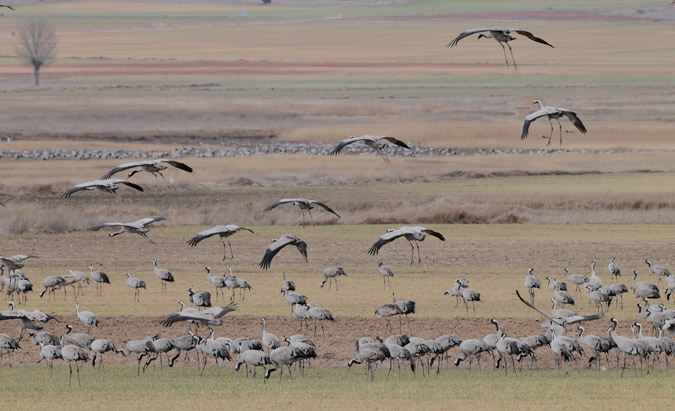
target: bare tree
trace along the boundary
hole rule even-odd
[[[39,87],[39,72],[41,67],[48,65],[53,62],[56,54],[58,42],[54,26],[42,17],[37,17],[26,20],[22,23],[19,29],[19,42],[15,45],[15,49],[22,64],[34,68],[35,85]]]

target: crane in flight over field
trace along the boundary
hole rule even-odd
[[[61,196],[63,198],[67,198],[78,191],[87,190],[98,190],[106,192],[119,196],[116,192],[118,189],[118,184],[122,184],[142,192],[143,188],[140,186],[131,182],[119,179],[110,179],[108,180],[97,180],[76,185],[64,192]]]
[[[162,171],[168,168],[159,163],[165,163],[182,170],[192,173],[193,169],[185,164],[174,160],[166,159],[155,159],[157,160],[152,160],[137,162],[132,162],[119,165],[111,170],[100,179],[102,180],[106,180],[111,178],[114,174],[127,169],[140,167],[128,173],[128,177],[131,177],[135,174],[143,171],[148,172],[154,175],[157,180],[157,173],[166,181],[161,171]]]
[[[224,254],[223,261],[226,261],[226,255],[227,247],[223,239],[225,238],[230,248],[231,258],[233,259],[232,249],[229,237],[238,232],[244,230],[254,233],[253,231],[247,228],[234,225],[218,225],[210,229],[202,231],[192,238],[187,242],[191,247],[195,247],[201,241],[217,234],[220,238],[224,248]]]
[[[581,133],[585,134],[587,130],[575,112],[570,111],[566,109],[549,106],[543,106],[540,100],[534,100],[533,104],[538,104],[540,108],[539,110],[526,116],[524,122],[521,139],[527,138],[529,130],[530,124],[537,119],[545,116],[548,118],[551,128],[547,146],[550,146],[553,130],[552,119],[556,119],[559,125],[560,131],[560,145],[562,145],[562,127],[559,119],[564,116],[568,118],[572,123]]]
[[[304,210],[308,211],[313,226],[314,226],[313,219],[311,213],[311,209],[313,209],[314,205],[318,206],[335,215],[339,218],[342,218],[335,211],[323,203],[314,200],[310,200],[301,198],[289,198],[285,199],[282,199],[276,202],[263,210],[268,212],[277,207],[283,204],[291,204],[299,207],[302,213],[303,221],[303,228],[304,226]]]
[[[115,222],[105,223],[93,226],[88,229],[90,231],[97,231],[102,228],[113,227],[118,227],[121,229],[117,232],[109,233],[108,236],[113,237],[126,232],[138,234],[148,239],[152,244],[156,244],[146,236],[149,230],[146,226],[159,221],[168,220],[164,217],[155,217],[153,218],[146,218],[130,223],[123,223]]]
[[[272,260],[281,249],[289,245],[295,245],[298,250],[303,256],[307,263],[307,245],[305,242],[294,236],[289,234],[284,234],[278,239],[273,239],[272,243],[267,248],[264,256],[259,265],[262,269],[269,269]]]
[[[340,141],[334,149],[330,153],[330,155],[336,155],[346,146],[358,142],[362,142],[369,147],[372,148],[378,152],[385,162],[389,163],[390,161],[382,149],[388,145],[380,140],[384,140],[390,143],[410,150],[410,147],[404,142],[393,137],[388,136],[368,135],[364,135],[360,137],[351,136],[347,139]]]
[[[369,255],[377,255],[381,247],[390,242],[391,242],[400,237],[405,237],[409,242],[411,246],[411,265],[414,265],[414,253],[415,245],[417,246],[418,254],[418,263],[421,263],[421,259],[418,242],[422,242],[426,238],[426,234],[433,236],[445,242],[443,235],[433,230],[423,227],[418,226],[412,227],[405,227],[405,226],[398,229],[390,229],[378,239],[368,251]]]
[[[510,51],[515,69],[517,70],[517,65],[513,56],[512,49],[508,42],[515,40],[516,38],[510,35],[513,33],[517,33],[526,37],[533,41],[546,45],[552,48],[555,47],[542,39],[535,36],[531,33],[527,31],[518,29],[490,28],[479,28],[467,30],[461,33],[446,46],[449,47],[454,47],[461,40],[474,34],[479,33],[478,38],[492,38],[499,43],[503,50],[507,68],[509,67],[509,63],[507,57],[504,45],[505,43],[507,45]],[[482,34],[486,32],[488,34]]]

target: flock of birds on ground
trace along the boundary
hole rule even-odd
[[[618,296],[623,309],[622,294],[629,292],[625,285],[617,283],[603,286],[592,262],[590,277],[565,271],[565,282],[546,276],[553,295],[550,313],[534,306],[535,295],[542,285],[531,268],[524,282],[531,298],[528,302],[516,291],[521,302],[545,317],[540,323],[548,331],[518,340],[507,336],[495,318],[490,320],[497,330],[481,339],[461,339],[457,334],[446,334],[432,340],[402,335],[402,319],[404,315],[411,332],[409,315],[416,312],[416,302],[400,300],[392,292],[392,303],[377,307],[375,315],[385,320],[387,331],[392,333],[391,317],[399,317],[399,333],[385,338],[364,337],[355,342],[356,354],[346,365],[367,363],[366,375],[372,382],[377,365],[389,360],[389,376],[396,361],[400,378],[401,361],[408,361],[413,374],[421,364],[423,376],[436,363],[438,373],[443,362],[448,366],[449,351],[458,346],[459,355],[454,362],[455,367],[467,359],[471,369],[474,357],[480,365],[481,356],[490,355],[498,368],[508,371],[509,357],[513,373],[518,373],[516,363],[530,356],[532,366],[537,363],[537,350],[545,346],[551,347],[559,369],[586,351],[590,351],[589,366],[599,367],[603,353],[609,368],[609,352],[615,351],[619,369],[619,354],[624,356],[622,375],[629,355],[637,374],[635,358],[647,362],[647,370],[663,356],[666,362],[675,351],[675,341],[663,333],[675,334],[675,310],[668,309],[662,304],[650,305],[649,301],[661,297],[658,286],[637,280],[638,272],[634,271],[632,294],[645,303],[638,305],[640,318],[651,324],[658,335],[644,336],[640,322],[633,323],[633,334],[630,338],[616,334],[618,319],[612,318],[606,336],[588,335],[580,324],[578,338],[567,336],[567,326],[600,319]],[[161,368],[165,357],[170,368],[183,353],[185,362],[190,361],[189,353],[194,350],[203,375],[209,357],[214,360],[220,374],[220,363],[237,355],[236,370],[252,367],[255,380],[258,367],[263,367],[266,381],[274,371],[279,370],[280,380],[286,367],[292,380],[292,366],[297,365],[301,371],[318,353],[316,344],[308,336],[296,334],[282,340],[266,330],[267,319],[261,318],[261,339],[215,337],[214,327],[223,324],[222,317],[236,310],[235,290],[239,288],[241,301],[251,287],[245,280],[235,277],[228,265],[228,274],[212,276],[210,267],[206,267],[206,278],[216,289],[216,302],[226,287],[234,292],[226,306],[212,306],[210,292],[189,289],[188,299],[196,308],[186,307],[184,301],[178,301],[181,309],[162,320],[161,325],[168,327],[180,322],[188,322],[188,333],[175,338],[159,338],[156,334],[127,342],[123,350],[118,348],[113,340],[90,336],[91,327],[99,327],[99,317],[91,311],[80,311],[80,303],[75,303],[77,317],[88,333],[76,333],[72,324],[66,325],[67,332],[62,337],[45,331],[36,323],[45,323],[55,318],[38,310],[29,311],[16,308],[13,300],[9,304],[12,310],[0,312],[0,320],[19,320],[21,332],[17,340],[6,334],[0,334],[0,349],[6,353],[11,367],[11,352],[20,348],[20,342],[28,331],[32,344],[40,346],[40,361],[46,361],[51,373],[54,361],[62,358],[69,366],[69,385],[72,380],[72,362],[76,365],[78,384],[80,363],[91,359],[92,366],[102,367],[104,354],[109,352],[136,357],[138,375],[159,358]],[[194,171],[187,164],[163,158],[152,160],[126,163],[116,167],[97,180],[76,185],[61,194],[65,199],[80,191],[98,190],[116,195],[120,185],[143,192],[141,185],[112,177],[119,172],[132,169],[127,178],[139,172],[149,172],[157,178],[169,166],[188,172]],[[308,330],[307,320],[314,320],[314,339],[319,324],[325,339],[324,321],[335,321],[330,311],[307,303],[308,297],[295,292],[295,284],[285,274],[281,292],[301,326]],[[33,285],[21,271],[25,260],[38,257],[32,255],[18,255],[11,257],[1,257],[0,291],[5,290],[25,305]],[[381,247],[403,236],[411,245],[411,266],[414,261],[415,247],[421,264],[419,244],[429,235],[445,242],[442,234],[424,227],[414,226],[386,230],[367,252],[376,256]],[[496,40],[503,49],[507,68],[509,64],[504,45],[508,46],[514,67],[518,69],[509,42],[515,40],[514,33],[551,47],[549,43],[525,30],[490,28],[467,30],[447,45],[452,48],[461,40],[472,35]],[[528,137],[530,123],[545,116],[550,124],[549,146],[553,133],[552,119],[558,121],[562,145],[562,128],[559,119],[566,116],[580,132],[586,133],[585,127],[575,112],[545,105],[535,99],[540,109],[525,118],[521,138]],[[74,298],[91,279],[82,272],[69,270],[69,275],[45,277],[40,297],[56,298],[56,291],[72,287]],[[384,148],[389,144],[410,150],[405,142],[390,136],[365,135],[342,140],[329,154],[336,155],[346,146],[359,142],[372,149],[388,163]],[[149,225],[167,219],[153,216],[133,222],[107,222],[90,227],[91,232],[114,227],[111,237],[126,233],[137,234],[148,239]],[[267,246],[259,267],[268,270],[274,257],[286,246],[294,245],[307,262],[307,244],[295,235],[284,234]],[[199,233],[187,242],[193,248],[206,238],[219,236],[227,259],[227,247],[234,258],[229,237],[241,231],[254,231],[235,225],[220,225]],[[265,209],[267,213],[287,203],[299,207],[304,223],[306,210],[313,225],[312,209],[319,207],[340,219],[339,214],[324,203],[311,199],[280,199]],[[468,280],[460,277],[445,294],[463,300],[467,314],[470,302],[475,316],[475,303],[481,301],[481,294],[468,287]],[[595,303],[597,314],[583,315],[566,308],[577,303],[567,284],[575,285],[574,293],[582,295],[584,289],[589,302]],[[645,260],[651,272],[667,279],[666,295],[669,299],[675,287],[675,279],[666,268]],[[110,284],[109,276],[90,265],[90,278],[96,283],[97,295],[102,295],[103,284]],[[329,290],[339,276],[348,276],[341,267],[326,268],[321,288],[329,282]],[[126,285],[133,289],[135,302],[140,300],[140,290],[146,288],[146,283],[126,272]],[[174,278],[170,270],[159,268],[155,258],[153,268],[164,289]],[[385,285],[395,274],[380,261],[379,270]],[[613,257],[608,267],[613,279],[622,275]],[[198,327],[208,327],[208,337],[202,337],[197,334]]]
[[[516,291],[519,301],[545,317],[539,324],[548,331],[520,339],[508,337],[495,318],[490,320],[497,330],[481,339],[461,339],[457,334],[446,334],[432,340],[402,335],[404,315],[411,333],[410,315],[416,312],[416,302],[400,300],[392,293],[393,302],[376,308],[375,315],[385,320],[387,332],[393,333],[391,317],[399,317],[399,333],[386,338],[363,337],[356,342],[356,354],[346,365],[367,363],[366,375],[372,382],[378,364],[389,360],[388,379],[396,361],[400,378],[402,360],[408,362],[414,375],[421,364],[423,376],[435,365],[438,373],[443,362],[448,368],[449,350],[456,346],[459,351],[454,366],[468,359],[470,370],[475,357],[480,368],[481,356],[490,355],[498,368],[503,368],[508,375],[509,359],[513,373],[517,374],[517,363],[530,356],[530,368],[537,364],[537,350],[545,346],[550,347],[559,370],[564,362],[566,374],[569,363],[590,350],[589,367],[599,367],[604,353],[607,368],[611,366],[609,353],[616,352],[616,367],[625,370],[629,356],[637,375],[636,356],[640,361],[641,372],[645,361],[648,374],[651,367],[659,367],[662,356],[668,369],[668,356],[675,354],[675,311],[649,301],[661,297],[659,286],[645,281],[638,281],[638,271],[633,269],[633,284],[629,287],[616,281],[621,277],[621,271],[613,256],[607,267],[612,282],[604,287],[592,261],[590,275],[572,274],[565,267],[563,275],[565,282],[547,275],[546,280],[552,293],[550,313],[535,306],[535,295],[541,293],[541,281],[531,268],[523,281],[531,298],[527,301]],[[208,360],[213,357],[220,375],[220,362],[237,357],[235,369],[252,367],[255,380],[258,367],[263,367],[266,381],[275,370],[280,370],[280,381],[285,366],[292,381],[292,366],[297,365],[304,376],[304,366],[317,357],[318,349],[312,339],[300,333],[281,340],[266,330],[267,319],[261,318],[261,339],[215,337],[213,327],[223,325],[221,317],[236,310],[235,293],[239,288],[241,302],[251,287],[246,280],[233,276],[230,265],[223,276],[211,275],[211,267],[205,267],[207,280],[215,288],[216,298],[225,300],[224,287],[233,291],[228,305],[212,306],[210,292],[188,289],[188,301],[197,308],[186,307],[184,301],[178,301],[181,310],[162,319],[161,324],[167,328],[179,322],[188,322],[188,334],[173,338],[160,338],[157,334],[127,342],[124,349],[118,348],[113,340],[90,336],[91,328],[100,325],[99,317],[91,311],[81,311],[76,295],[83,294],[82,283],[95,282],[97,295],[102,297],[104,284],[110,284],[109,276],[89,265],[90,274],[69,270],[69,275],[45,277],[40,297],[56,298],[56,291],[63,290],[66,299],[68,286],[72,287],[77,317],[87,329],[87,333],[75,333],[72,324],[66,325],[67,332],[62,337],[43,330],[39,323],[45,323],[55,318],[38,310],[30,311],[19,309],[10,301],[11,311],[0,311],[0,320],[17,320],[21,323],[19,339],[0,333],[0,349],[6,353],[11,367],[11,352],[22,347],[18,346],[27,331],[32,343],[40,346],[39,362],[45,360],[52,374],[53,361],[60,359],[69,362],[69,385],[72,379],[72,362],[75,363],[79,383],[80,362],[89,360],[101,370],[104,354],[109,352],[136,357],[138,375],[158,358],[163,368],[163,353],[170,368],[183,353],[185,365],[189,360],[189,352],[194,350],[202,376]],[[630,288],[633,297],[644,302],[637,305],[639,318],[652,325],[653,336],[643,335],[641,322],[633,322],[631,338],[616,334],[618,319],[612,318],[606,336],[587,335],[583,326],[579,325],[577,338],[567,336],[567,326],[602,318],[614,302],[615,309],[623,309],[623,295]],[[319,324],[325,339],[324,321],[335,321],[330,311],[309,305],[307,296],[297,293],[294,282],[283,273],[281,293],[301,326],[309,331],[308,320],[314,320],[314,339]],[[39,257],[32,255],[17,255],[12,257],[0,257],[0,291],[6,290],[8,298],[18,298],[19,304],[27,305],[27,293],[33,290],[32,284],[22,271],[26,260]],[[385,244],[399,237],[407,238],[412,249],[411,266],[414,262],[414,251],[416,244],[420,263],[419,244],[426,234],[445,240],[440,233],[421,227],[404,227],[398,230],[389,230],[367,251],[373,255]],[[468,279],[458,278],[444,294],[463,301],[467,314],[471,302],[475,316],[475,303],[481,301],[480,293],[470,288]],[[267,268],[272,258],[283,246],[274,243],[294,244],[306,259],[306,244],[293,236],[285,235],[268,247],[260,267]],[[668,300],[675,289],[675,277],[664,267],[645,260],[650,272],[668,282],[664,292]],[[187,242],[192,246],[211,236],[220,235],[227,259],[227,246],[223,239],[244,228],[234,226],[227,230],[205,230]],[[338,277],[348,275],[341,266],[324,269],[321,289],[328,282],[329,291],[334,283],[338,292]],[[589,304],[595,304],[597,313],[584,315],[566,308],[579,303],[584,289]],[[165,292],[167,284],[176,280],[170,270],[158,267],[158,260],[153,259],[153,269]],[[141,289],[146,288],[146,283],[126,273],[126,285],[135,291],[134,300],[139,301]],[[380,261],[378,268],[385,290],[395,273]],[[205,338],[198,335],[197,327],[207,327],[209,335]],[[620,353],[625,357],[620,368]],[[282,200],[269,208],[283,204]],[[0,351],[0,366],[4,357]]]

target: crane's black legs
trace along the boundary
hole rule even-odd
[[[514,67],[517,72],[517,65],[516,63],[513,55],[511,46],[510,46],[507,41],[507,43],[506,43],[509,48],[512,58],[512,59],[514,66]]]

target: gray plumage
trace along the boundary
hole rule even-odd
[[[140,290],[141,288],[146,289],[146,285],[144,281],[136,278],[131,277],[131,273],[126,273],[126,283],[127,285],[135,290],[135,302],[139,302],[140,300]]]
[[[138,191],[144,191],[142,187],[131,182],[119,179],[111,179],[107,180],[97,180],[83,183],[76,185],[64,192],[61,196],[63,198],[67,198],[77,192],[84,190],[97,190],[102,191],[119,196],[116,191],[118,190],[118,184],[125,185]]]
[[[236,304],[232,303],[225,307],[212,307],[203,311],[199,311],[193,308],[185,308],[184,301],[178,301],[182,308],[181,311],[170,315],[160,322],[163,326],[168,327],[177,322],[187,321],[201,325],[206,325],[217,326],[223,323],[218,319],[230,312],[235,311],[236,309]]]
[[[4,350],[8,357],[8,363],[11,368],[11,352],[21,348],[18,341],[12,337],[4,333],[0,333],[0,350]],[[2,355],[0,352],[0,367],[2,364]]]
[[[503,50],[506,64],[508,69],[509,65],[504,45],[505,43],[510,51],[515,69],[517,70],[517,65],[513,56],[512,49],[509,42],[517,39],[510,34],[513,33],[517,33],[526,37],[533,41],[546,45],[552,48],[555,46],[553,46],[541,38],[534,36],[531,32],[519,29],[511,28],[500,28],[495,27],[491,28],[482,28],[470,29],[463,32],[446,45],[449,47],[453,47],[458,44],[459,41],[471,35],[481,33],[478,35],[478,39],[485,38],[491,38],[497,41]]]
[[[280,250],[289,245],[294,245],[305,259],[308,263],[307,250],[307,244],[295,236],[288,234],[284,234],[278,239],[273,239],[272,243],[267,248],[264,256],[259,265],[263,269],[267,269],[270,267],[272,259],[278,254]]]
[[[399,316],[403,313],[400,307],[396,304],[385,304],[375,309],[375,315],[379,318],[385,318],[387,327],[387,330],[391,332],[392,328],[390,322],[390,318],[394,316]]]
[[[285,272],[282,272],[283,276],[282,291],[295,291],[296,287],[295,288],[295,283],[291,280],[287,280],[286,277]],[[323,287],[323,282],[322,285]]]
[[[223,261],[225,261],[227,248],[223,239],[227,240],[230,250],[232,260],[233,258],[233,254],[231,244],[229,240],[229,237],[243,230],[253,233],[253,231],[247,228],[234,225],[217,225],[210,229],[202,231],[186,242],[192,247],[196,247],[198,243],[207,238],[218,235],[224,247],[224,252]]]
[[[613,278],[618,280],[618,277],[621,276],[621,271],[619,267],[615,262],[615,257],[611,257],[610,262],[608,265],[608,270],[610,274]]]
[[[560,130],[560,145],[562,145],[562,126],[559,120],[562,117],[567,117],[572,123],[581,133],[585,134],[587,130],[584,125],[575,112],[566,109],[549,106],[543,106],[539,100],[534,100],[533,104],[538,104],[540,108],[539,110],[528,115],[525,118],[521,135],[521,139],[527,138],[530,125],[535,120],[542,117],[546,117],[549,121],[551,129],[548,139],[549,140],[548,145],[550,145],[553,132],[552,118],[558,122]]]
[[[247,378],[248,376],[248,366],[252,366],[254,369],[254,380],[256,377],[258,367],[262,367],[266,372],[266,366],[272,364],[270,357],[268,354],[261,351],[251,350],[246,350],[239,354],[237,363],[234,370],[239,371],[241,365],[245,364],[247,367]]]
[[[262,327],[262,341],[265,346],[267,346],[270,351],[280,347],[280,341],[278,337],[274,334],[266,332],[265,328],[266,324],[266,320],[264,317],[261,319]]]
[[[534,288],[539,289],[541,284],[540,280],[533,275],[533,268],[528,269],[528,274],[525,278],[524,283],[527,288],[531,298],[531,302],[534,303]]]
[[[64,342],[73,345],[83,348],[88,349],[91,343],[94,339],[91,335],[80,333],[73,333],[73,326],[69,324],[65,326],[68,330],[64,337]]]
[[[323,321],[325,320],[333,322],[335,321],[330,311],[326,309],[318,307],[312,307],[311,305],[307,304],[308,309],[307,313],[308,317],[314,320],[314,337],[316,337],[317,321],[321,324],[323,335],[325,339],[325,330],[323,325]]]
[[[285,365],[288,369],[289,375],[292,383],[292,378],[291,365],[296,361],[298,357],[298,353],[292,347],[288,346],[283,346],[278,348],[271,352],[269,356],[272,367],[266,370],[264,375],[265,379],[269,379],[272,372],[280,368],[280,384],[282,378],[283,372],[283,368]]]
[[[442,241],[446,241],[443,235],[433,230],[419,226],[407,227],[409,226],[404,226],[397,229],[388,229],[386,233],[381,236],[371,247],[367,252],[371,255],[377,255],[381,247],[403,236],[408,241],[411,248],[411,265],[414,265],[414,252],[415,246],[417,246],[418,254],[418,263],[421,263],[421,257],[419,247],[419,243],[425,240],[427,234],[437,238]]]
[[[54,360],[63,358],[61,353],[62,347],[58,342],[55,344],[45,344],[44,342],[40,342],[41,349],[40,350],[40,354],[41,360],[37,361],[39,362],[43,360],[43,359],[47,361],[47,365],[50,370],[50,377],[52,376],[53,364]]]
[[[216,301],[217,301],[220,293],[225,299],[224,295],[223,290],[226,286],[225,282],[225,278],[220,276],[211,276],[211,268],[207,266],[206,268],[205,266],[207,280],[215,287],[216,293]]]
[[[71,385],[72,375],[72,370],[71,361],[74,361],[76,364],[78,380],[78,385],[80,385],[79,366],[79,361],[87,361],[88,357],[85,350],[79,346],[71,345],[64,345],[61,350],[61,355],[64,360],[68,361],[69,368],[70,372],[69,377],[69,385]]]
[[[315,205],[318,206],[340,218],[340,215],[338,214],[332,209],[325,204],[314,200],[310,200],[302,198],[286,198],[278,201],[264,209],[265,212],[268,212],[277,207],[283,204],[291,204],[299,207],[302,213],[303,221],[303,227],[304,225],[304,210],[308,211],[313,227],[314,225],[313,218],[311,212]]]
[[[583,275],[577,274],[569,274],[569,269],[565,268],[564,278],[570,283],[575,285],[576,286],[575,290],[580,293],[582,291],[581,290],[580,286],[584,285],[587,281],[587,277]]]
[[[209,292],[205,291],[199,291],[195,292],[192,288],[189,288],[189,301],[199,308],[204,308],[211,307],[211,296]]]
[[[184,163],[169,159],[156,159],[145,161],[133,162],[122,164],[114,168],[100,178],[102,180],[106,180],[111,178],[115,174],[122,171],[133,168],[138,168],[128,173],[128,177],[131,177],[135,174],[142,171],[150,173],[156,177],[158,173],[164,180],[164,175],[160,172],[168,168],[159,163],[164,163],[185,171],[192,173],[193,169]]]
[[[98,327],[99,323],[99,319],[93,312],[89,311],[79,311],[79,303],[76,303],[76,308],[77,316],[86,327],[87,325],[87,334],[89,334],[91,326]]]
[[[336,285],[336,291],[338,291],[337,278],[339,276],[348,276],[342,267],[328,267],[323,272],[324,279],[320,285],[321,289],[328,280],[329,283],[329,290],[330,292],[332,282],[334,281]]]
[[[391,136],[373,135],[363,135],[359,137],[351,136],[347,139],[340,141],[332,151],[331,149],[330,155],[336,155],[345,147],[354,143],[360,142],[373,149],[381,156],[386,163],[390,162],[383,150],[387,145],[389,143],[410,150],[410,147],[404,142]],[[387,143],[382,142],[383,140]]]
[[[383,265],[383,263],[379,261],[378,267],[378,271],[383,277],[383,288],[387,288],[386,287],[385,281],[388,281],[390,290],[391,290],[390,278],[394,277],[394,274],[392,270],[387,266]]]
[[[480,369],[480,354],[484,352],[492,353],[492,349],[484,342],[480,340],[474,339],[468,339],[463,341],[459,345],[459,349],[462,355],[455,360],[454,364],[457,368],[462,361],[469,360],[469,368],[471,371],[472,365],[472,361],[473,357],[476,357]]]
[[[140,364],[143,357],[148,356],[152,353],[154,349],[151,343],[147,338],[142,340],[132,340],[126,343],[125,350],[115,350],[116,353],[121,354],[125,357],[135,354],[137,358],[137,375],[140,375]]]
[[[163,291],[166,292],[166,287],[167,283],[175,281],[172,273],[167,269],[162,268],[158,268],[157,263],[156,257],[153,261],[153,269],[156,276],[160,279]]]
[[[99,365],[99,372],[103,365],[103,354],[107,352],[114,351],[115,347],[114,341],[109,339],[96,339],[90,343],[90,348],[94,354],[92,358],[92,366],[95,366],[97,358],[100,358]]]
[[[151,244],[156,244],[148,238],[147,234],[150,230],[147,226],[155,222],[167,220],[165,217],[154,217],[152,218],[144,218],[131,223],[113,222],[100,224],[93,226],[88,229],[90,231],[97,231],[103,228],[119,228],[118,232],[109,233],[108,236],[113,237],[126,232],[128,233],[137,234],[149,240]]]
[[[93,269],[94,265],[90,265],[90,275],[95,282],[97,287],[97,296],[102,296],[102,284],[111,284],[108,276],[105,272],[99,271],[94,271]]]

